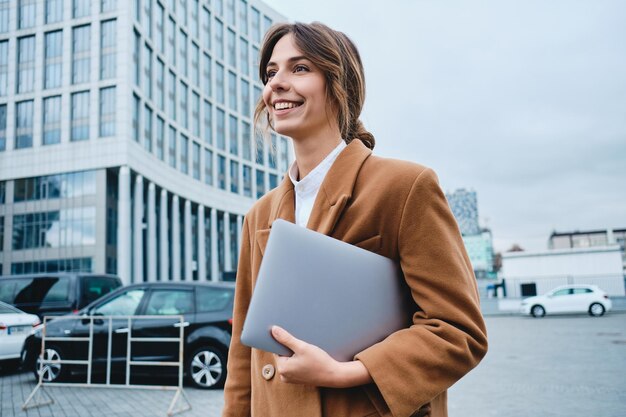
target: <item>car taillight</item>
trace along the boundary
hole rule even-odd
[[[4,323],[0,323],[0,330],[5,330],[7,329],[7,325]]]
[[[76,309],[71,312],[74,314],[78,314],[79,310]]]
[[[38,318],[34,323],[33,321],[32,327],[36,327],[41,324],[41,322]]]
[[[230,325],[232,326],[233,322],[233,320],[234,319],[230,318],[227,320]]]

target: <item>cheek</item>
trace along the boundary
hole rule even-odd
[[[271,97],[271,88],[270,88],[267,86],[265,86],[262,93],[262,98],[265,105],[268,109],[269,111]]]

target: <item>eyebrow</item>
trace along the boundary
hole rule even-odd
[[[291,63],[302,60],[306,60],[310,61],[310,59],[305,56],[294,56],[296,57],[292,57],[287,60],[288,63]],[[274,66],[278,66],[277,65],[275,62],[271,61],[267,63],[266,67]]]

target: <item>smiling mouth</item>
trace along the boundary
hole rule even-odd
[[[278,102],[274,104],[274,109],[277,110],[282,110],[295,108],[300,106],[304,103],[288,102]]]

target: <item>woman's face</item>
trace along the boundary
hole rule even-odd
[[[297,140],[325,132],[336,121],[327,110],[326,87],[325,77],[321,70],[305,57],[295,44],[292,34],[286,34],[276,44],[266,68],[267,82],[263,91],[263,99],[270,117],[273,129],[277,132]]]

